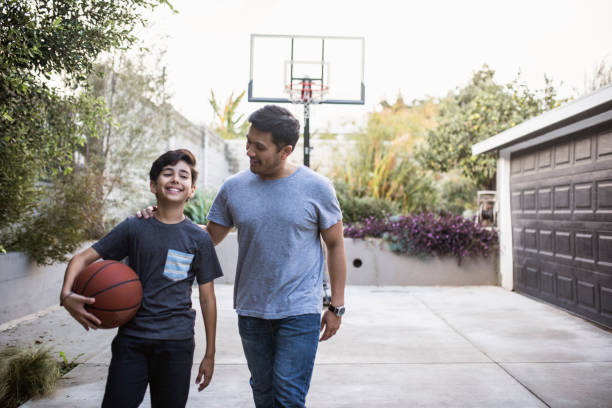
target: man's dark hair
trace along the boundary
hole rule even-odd
[[[193,154],[188,149],[177,149],[168,151],[157,158],[153,163],[149,173],[150,180],[155,182],[165,166],[171,165],[172,166],[181,160],[187,163],[190,167],[191,173],[192,185],[196,183],[198,172],[195,168],[196,164],[196,160]]]
[[[258,130],[264,132],[270,132],[272,136],[272,140],[279,150],[285,146],[290,144],[294,149],[299,137],[299,130],[300,126],[299,122],[287,109],[274,105],[267,105],[262,108],[252,113],[247,120]]]

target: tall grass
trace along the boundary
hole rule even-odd
[[[59,362],[54,359],[49,349],[25,349],[14,347],[9,347],[0,351],[0,406],[7,408],[17,407],[33,397],[42,396],[53,390],[61,375]]]

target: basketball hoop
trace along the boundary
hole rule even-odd
[[[304,79],[295,79],[289,84],[285,86],[285,91],[288,95],[290,101],[294,104],[300,104],[304,105],[304,118],[309,118],[310,114],[309,106],[312,104],[320,104],[324,99],[324,97],[328,91],[328,87],[321,84],[321,80],[314,80],[306,78]]]

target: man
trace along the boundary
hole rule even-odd
[[[299,123],[288,110],[269,104],[248,117],[251,125],[247,135],[247,154],[250,160],[250,170],[231,176],[221,187],[208,215],[207,230],[215,245],[223,240],[233,226],[237,228],[239,250],[234,291],[234,306],[239,317],[239,330],[251,377],[250,382],[256,407],[304,407],[314,365],[318,342],[329,339],[338,331],[344,311],[344,290],[346,279],[346,270],[341,211],[331,182],[304,166],[296,166],[287,162],[299,138]],[[332,297],[330,308],[321,316],[324,258],[320,238],[326,245]]]

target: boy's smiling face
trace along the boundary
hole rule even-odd
[[[177,203],[184,203],[194,195],[196,187],[192,180],[191,168],[185,161],[179,160],[176,164],[165,166],[160,173],[155,182],[151,181],[150,184],[151,192],[156,195],[158,202],[163,201]]]

